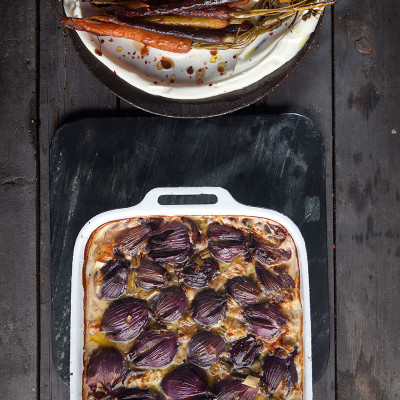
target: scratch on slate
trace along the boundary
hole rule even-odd
[[[290,150],[291,146],[288,146],[288,148],[285,159],[283,163],[280,175],[280,178],[282,178],[286,164],[286,162],[288,159],[290,154]],[[296,123],[294,127],[292,136],[290,140],[290,145],[293,141],[295,133],[296,135],[296,131],[299,121],[300,120],[296,120]]]

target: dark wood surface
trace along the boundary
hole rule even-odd
[[[399,106],[400,90],[398,24],[400,5],[398,0],[375,1],[339,0],[338,4],[326,13],[320,33],[312,49],[298,69],[277,89],[263,100],[236,114],[277,113],[291,110],[311,117],[323,134],[326,150],[329,260],[331,319],[331,355],[326,373],[314,387],[314,399],[397,399],[400,393],[399,346],[400,219],[399,215],[400,189],[399,177],[400,131]],[[117,99],[86,70],[51,13],[48,0],[24,1],[8,2],[2,14],[0,53],[0,124],[2,137],[0,149],[0,201],[2,276],[0,280],[0,392],[2,398],[29,399],[68,399],[68,388],[57,376],[51,357],[51,331],[49,197],[49,144],[56,129],[63,123],[80,117],[125,115],[142,117],[146,114]]]

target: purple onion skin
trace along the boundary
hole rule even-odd
[[[160,321],[170,323],[177,321],[186,311],[188,307],[188,302],[185,294],[182,288],[176,286],[172,286],[161,290],[161,291],[150,300],[150,307],[154,317],[155,318]]]
[[[159,369],[167,366],[172,362],[176,355],[179,347],[176,335],[174,333],[165,331],[149,331],[141,334],[128,354],[128,358],[132,363],[135,368],[150,368]]]
[[[237,367],[244,367],[251,366],[255,360],[259,358],[262,349],[262,345],[261,341],[251,334],[245,337],[234,342],[231,348],[229,353],[231,362]]]
[[[250,329],[260,337],[269,341],[275,339],[281,332],[284,326],[288,321],[287,317],[275,306],[264,303],[247,306],[245,312]]]
[[[286,358],[282,358],[272,355],[267,355],[264,360],[262,377],[268,388],[269,392],[274,392],[284,377],[285,377],[288,385],[292,387],[297,383],[298,377],[296,366],[294,360],[297,353],[296,349],[290,356]]]
[[[254,252],[254,259],[264,265],[272,265],[276,264],[290,260],[292,254],[290,249],[284,249],[274,248],[267,245],[259,243],[257,247]]]
[[[209,225],[207,233],[209,240],[209,248],[213,256],[218,259],[225,262],[230,262],[239,255],[246,253],[246,247],[243,232],[233,227],[215,222]]]
[[[200,265],[194,262],[189,263],[184,267],[179,275],[182,282],[185,286],[195,289],[200,289],[208,286],[208,284],[219,271],[219,266],[218,262],[211,258],[208,258]]]
[[[129,254],[132,256],[136,256],[138,252],[144,248],[152,232],[152,224],[145,223],[131,229],[122,236],[119,241],[114,247],[114,254],[119,255]]]
[[[102,276],[102,281],[97,294],[98,298],[102,300],[114,300],[120,297],[125,294],[129,274],[130,264],[128,261],[114,259],[109,261],[102,267],[100,271]]]
[[[213,392],[215,396],[215,400],[255,400],[259,389],[259,387],[255,388],[242,384],[243,380],[232,376],[227,376],[227,377],[218,382],[214,387]]]
[[[146,303],[144,301],[130,298],[131,299],[121,299],[113,302],[105,312],[102,319],[100,327],[100,331],[107,333],[111,340],[118,342],[124,342],[134,340],[143,330],[149,319],[149,315]]]
[[[146,291],[152,291],[158,288],[166,286],[170,281],[171,277],[164,266],[157,262],[145,259],[136,269],[135,280],[136,284],[142,289]]]
[[[264,230],[266,233],[267,241],[269,241],[270,242],[272,246],[276,247],[278,246],[286,239],[287,235],[287,231],[285,230],[281,227],[276,225],[270,224],[265,224],[264,226]]]
[[[261,295],[261,290],[253,279],[249,277],[238,276],[228,280],[226,284],[227,291],[231,297],[235,300],[241,305],[254,304],[260,301]]]
[[[211,326],[216,324],[225,317],[227,308],[226,302],[226,298],[222,295],[218,293],[211,289],[207,289],[198,293],[194,299],[192,303],[191,314],[194,320],[199,323],[205,326]]]
[[[121,387],[116,389],[100,399],[105,400],[165,400],[163,396],[159,394],[155,394],[147,389],[133,388],[129,388]]]
[[[188,344],[187,348],[187,352],[188,360],[193,363],[201,367],[207,367],[212,365],[216,363],[219,359],[221,355],[225,350],[226,346],[224,339],[220,336],[214,333],[206,331],[200,331],[193,335]]]
[[[287,274],[284,275],[280,273],[275,274],[263,266],[257,263],[255,267],[257,276],[259,280],[266,290],[273,291],[281,291],[279,290],[294,288],[295,284],[294,280]]]
[[[120,379],[123,373],[123,357],[117,350],[110,348],[102,348],[100,352],[90,358],[86,372],[86,382],[92,391],[96,391],[99,382],[108,392],[112,389]]]
[[[187,261],[193,252],[193,248],[190,239],[188,227],[181,223],[175,221],[161,226],[154,234],[148,242],[149,257],[156,261],[175,264],[183,263]]]
[[[169,397],[175,400],[201,400],[209,398],[211,393],[207,383],[207,377],[204,371],[200,368],[192,364],[185,364],[176,368],[167,374],[163,379],[160,385],[164,394]]]

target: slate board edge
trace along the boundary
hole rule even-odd
[[[63,132],[76,124],[79,125],[82,121],[91,122],[89,121],[108,120],[130,120],[143,119],[147,120],[152,119],[159,120],[163,118],[155,116],[146,116],[137,118],[133,117],[122,118],[118,117],[110,118],[84,118],[69,122],[59,128],[53,138],[50,151],[51,155],[50,156],[51,164],[55,156],[53,150],[57,144]],[[324,146],[320,132],[309,118],[297,113],[284,113],[286,114],[274,115],[256,115],[251,117],[258,118],[276,119],[277,121],[286,117],[293,118],[297,118],[299,117],[304,120],[310,131],[312,131],[320,137],[320,150],[324,155]],[[328,353],[325,358],[323,367],[317,377],[312,381],[315,383],[320,379],[325,371],[329,358],[330,348],[329,339],[328,341]],[[230,116],[215,117],[215,119],[221,118],[238,119],[243,118],[243,116]],[[323,156],[322,159],[323,176],[324,182],[326,178],[325,169],[325,157]],[[326,200],[324,197],[323,202],[324,207],[322,209],[325,215],[325,222],[326,220]],[[329,328],[329,324],[328,322],[327,329],[328,340],[330,335]],[[329,310],[328,308],[328,317],[330,320]],[[313,375],[315,375],[316,371],[313,371]],[[326,195],[325,187],[324,191]],[[53,355],[54,357],[54,350]]]

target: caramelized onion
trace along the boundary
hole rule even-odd
[[[99,299],[106,300],[114,300],[120,297],[125,294],[129,274],[130,264],[127,260],[122,260],[114,259],[109,261],[102,267],[100,271],[102,276],[102,281],[97,294]]]
[[[206,331],[201,331],[193,335],[188,344],[187,348],[187,352],[188,360],[193,363],[199,366],[203,367],[207,367],[212,365],[216,363],[219,359],[221,355],[224,351],[226,346],[224,339],[220,336],[214,333]]]
[[[178,349],[178,344],[176,335],[172,332],[164,331],[148,331],[141,334],[138,338],[128,354],[128,358],[132,363],[135,368],[154,368],[156,369],[165,367],[171,363],[175,357]]]
[[[169,323],[177,321],[184,313],[188,307],[188,302],[185,294],[181,287],[173,286],[161,290],[161,291],[150,300],[150,307],[153,314],[155,318],[164,322],[169,322]]]
[[[290,249],[283,249],[271,247],[265,244],[259,243],[254,253],[254,258],[262,264],[267,265],[273,265],[278,263],[287,261],[291,258],[292,254]]]
[[[256,398],[259,388],[260,387],[256,387],[256,388],[243,384],[243,380],[237,377],[228,376],[216,384],[213,390],[216,400],[253,400]]]
[[[118,242],[114,246],[114,250],[115,254],[120,255],[128,254],[135,257],[137,253],[144,248],[152,232],[152,224],[144,223],[140,225],[129,230],[120,237]]]
[[[219,265],[216,261],[211,258],[206,258],[203,263],[199,265],[195,262],[191,262],[185,266],[182,270],[179,275],[180,279],[185,286],[195,289],[200,289],[206,287],[208,284],[219,271]]]
[[[216,325],[219,321],[225,317],[227,308],[226,304],[226,300],[224,296],[218,293],[211,289],[207,289],[198,293],[192,303],[191,313],[194,320],[203,325],[207,326]]]
[[[261,290],[253,279],[249,277],[238,276],[228,280],[226,284],[227,292],[240,304],[252,304],[256,303],[260,301],[261,295]]]
[[[151,291],[164,286],[171,280],[171,277],[164,266],[157,262],[145,259],[136,269],[135,280],[136,284],[142,289],[146,291]]]
[[[121,354],[117,350],[110,348],[103,348],[95,355],[90,358],[86,372],[86,382],[92,391],[96,391],[99,384],[108,391],[112,389],[120,379],[123,372],[123,359]]]
[[[130,298],[128,299],[121,299],[112,303],[105,312],[101,321],[100,330],[108,334],[111,339],[117,342],[129,341],[135,339],[142,331],[148,322],[149,316],[147,307],[145,302],[137,299]]]
[[[233,227],[215,222],[210,224],[207,233],[209,240],[209,248],[213,256],[218,259],[225,262],[229,262],[239,255],[246,253],[246,247],[243,232]]]
[[[284,326],[288,321],[287,317],[282,313],[278,307],[264,303],[247,306],[245,312],[250,328],[260,337],[269,341],[275,339],[282,331]]]
[[[297,383],[298,377],[297,371],[294,359],[297,354],[297,350],[295,350],[289,357],[285,358],[281,358],[274,355],[267,355],[264,360],[263,367],[263,372],[262,377],[268,388],[269,392],[274,392],[284,377],[286,378],[286,381],[289,386],[292,387]]]
[[[278,291],[284,289],[295,288],[295,283],[293,279],[289,275],[281,273],[275,273],[269,270],[263,266],[257,263],[255,267],[257,276],[262,285],[268,290],[274,291]]]
[[[175,221],[173,222],[164,224],[155,232],[149,241],[148,246],[149,252],[149,256],[153,259],[160,262],[175,263],[183,263],[187,261],[193,251],[189,235],[189,231],[188,227],[181,223]]]
[[[234,342],[231,348],[229,353],[231,362],[237,367],[246,367],[251,365],[260,355],[262,347],[262,342],[253,335],[249,335],[245,337]]]
[[[164,394],[175,400],[200,400],[208,398],[211,393],[207,384],[207,377],[204,371],[200,368],[192,364],[185,364],[174,369],[165,376],[160,385]]]

